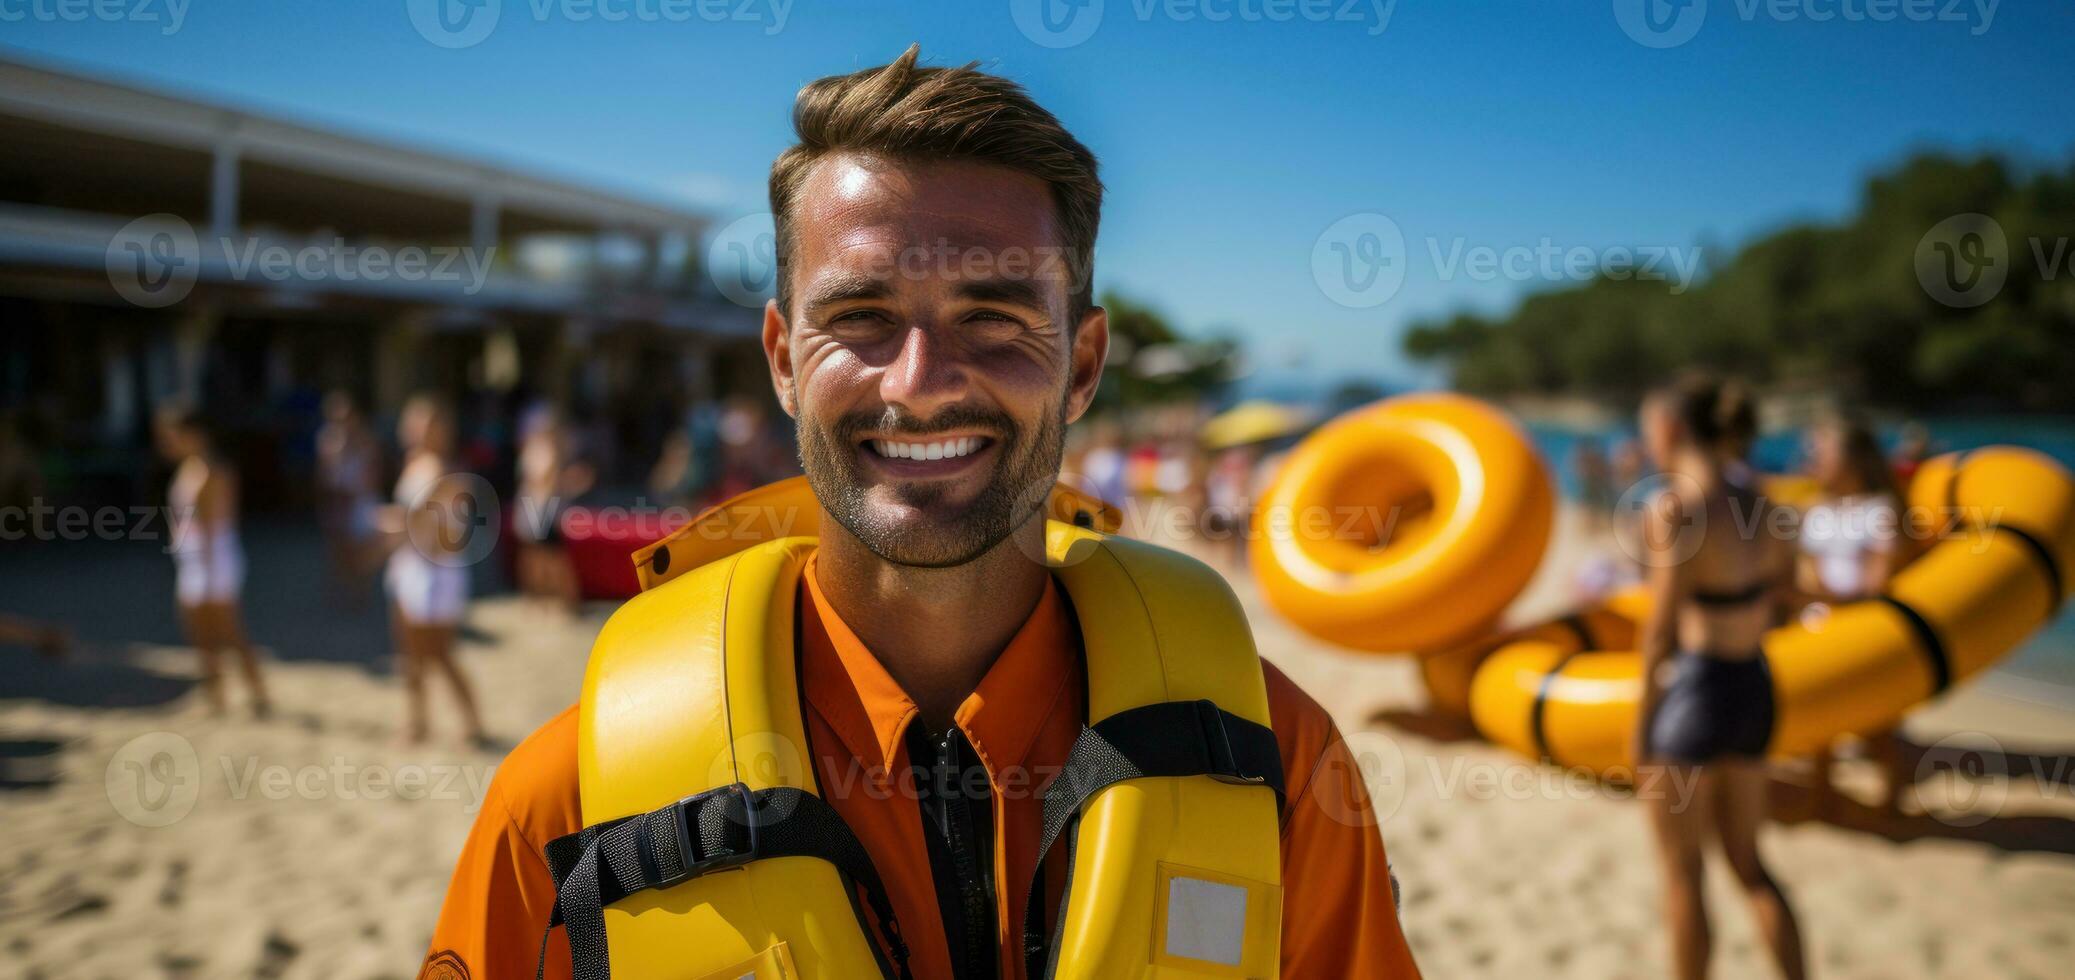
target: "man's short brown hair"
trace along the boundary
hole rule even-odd
[[[832,153],[855,152],[912,160],[966,160],[994,165],[1043,180],[1050,188],[1062,235],[1071,322],[1075,325],[1092,305],[1093,250],[1098,231],[1103,190],[1095,156],[1015,82],[977,70],[978,61],[956,68],[918,67],[919,45],[912,45],[892,64],[814,81],[799,91],[792,114],[798,142],[776,158],[770,175],[769,193],[776,233],[777,297],[782,311],[791,307],[790,261],[792,208],[814,164]]]

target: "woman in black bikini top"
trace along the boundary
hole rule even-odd
[[[1773,725],[1773,692],[1761,644],[1763,633],[1778,623],[1778,591],[1792,582],[1792,549],[1770,532],[1767,503],[1757,492],[1744,458],[1755,429],[1752,406],[1741,385],[1697,375],[1660,390],[1646,399],[1641,415],[1642,442],[1670,483],[1644,514],[1643,560],[1647,567],[1653,604],[1640,638],[1644,687],[1637,729],[1638,795],[1649,806],[1664,872],[1666,909],[1678,977],[1705,978],[1709,953],[1709,931],[1702,896],[1702,852],[1707,837],[1715,836],[1751,903],[1780,973],[1791,979],[1805,976],[1798,930],[1785,897],[1760,860],[1756,833],[1766,817],[1768,776],[1762,763]]]

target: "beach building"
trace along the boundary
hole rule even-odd
[[[117,502],[147,499],[157,491],[149,460],[151,407],[170,397],[198,403],[245,474],[249,509],[290,506],[300,498],[322,392],[349,389],[384,426],[409,392],[430,387],[454,397],[476,457],[503,452],[518,406],[543,400],[565,406],[591,433],[591,450],[611,478],[636,478],[693,403],[727,395],[751,379],[768,391],[755,339],[760,312],[722,297],[701,268],[707,216],[676,204],[31,63],[0,54],[0,412],[0,421],[37,449],[55,494]]]

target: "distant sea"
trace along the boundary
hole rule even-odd
[[[2075,416],[1927,416],[1916,419],[1930,431],[1933,454],[1996,445],[2017,445],[2041,451],[2075,472]],[[2075,711],[2075,607],[2069,603],[2054,622],[2034,636],[1993,671],[1999,692]],[[1591,431],[1543,423],[1525,425],[1569,497],[1577,494],[1576,481],[1569,464],[1573,451],[1581,442],[1596,441],[1607,451],[1635,434],[1632,427],[1612,426]],[[1754,448],[1754,460],[1767,472],[1794,472],[1801,468],[1801,432],[1789,430],[1767,433]],[[1884,446],[1893,448],[1900,426],[1887,426],[1880,431]]]

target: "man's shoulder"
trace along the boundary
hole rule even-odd
[[[1309,788],[1313,776],[1330,746],[1341,739],[1330,714],[1316,701],[1275,665],[1264,659],[1261,663],[1270,710],[1271,724],[1276,736],[1284,768],[1286,799],[1299,800]]]
[[[582,829],[577,752],[579,706],[574,703],[545,722],[512,749],[498,765],[484,808],[498,807],[537,851],[550,841]]]

